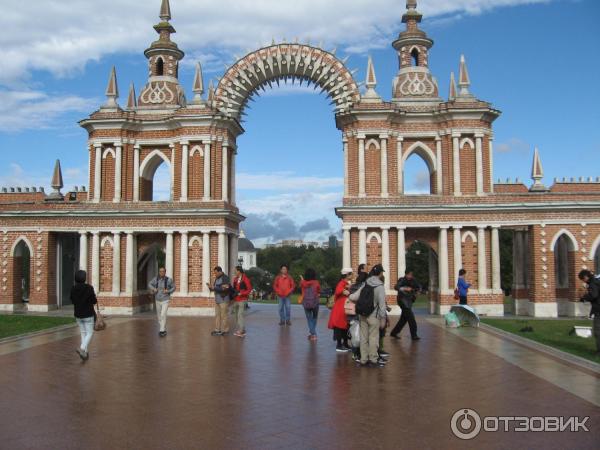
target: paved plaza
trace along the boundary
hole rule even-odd
[[[421,342],[385,340],[392,357],[385,369],[358,369],[348,354],[336,354],[324,313],[319,322],[320,340],[315,345],[306,341],[306,324],[301,309],[295,309],[292,327],[277,327],[277,312],[272,306],[253,305],[248,316],[248,338],[211,338],[212,318],[169,318],[169,337],[160,340],[153,317],[110,319],[108,330],[94,335],[89,362],[83,364],[74,352],[80,339],[76,328],[0,344],[0,382],[3,388],[0,400],[0,448],[95,449],[118,449],[355,448],[359,449],[472,448],[542,448],[547,449],[596,448],[600,438],[600,385],[597,374],[568,365],[480,330],[467,329],[450,332],[442,328],[440,319],[419,316]],[[462,441],[453,436],[449,423],[453,413],[462,408],[472,408],[482,416],[591,416],[587,423],[590,432],[536,433],[482,433],[472,441]]]

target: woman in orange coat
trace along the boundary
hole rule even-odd
[[[337,341],[336,352],[346,352],[350,351],[348,340],[348,334],[349,324],[346,315],[344,306],[348,297],[352,274],[352,269],[343,269],[341,278],[336,287],[334,295],[335,302],[332,310],[328,324],[328,327],[334,331],[333,338]]]

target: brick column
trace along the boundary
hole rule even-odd
[[[458,274],[462,267],[462,244],[461,227],[456,225],[453,229],[453,248],[454,256],[453,254],[454,266],[454,281],[455,287],[458,283],[459,276]]]
[[[380,135],[381,143],[381,197],[385,198],[389,197],[388,180],[388,153],[387,155],[388,147],[388,134]]]
[[[343,268],[347,268],[351,267],[351,235],[349,227],[344,227],[343,232]]]
[[[403,196],[404,191],[403,170],[404,172],[403,163],[403,137],[398,136],[397,141],[397,152],[398,172],[397,177],[398,175],[398,194]]]
[[[229,159],[228,155],[229,151],[229,146],[228,142],[223,142],[222,147],[222,199],[224,202],[228,201],[229,197]]]
[[[211,268],[210,259],[210,233],[203,233],[202,258],[202,288],[205,295],[208,293],[208,289],[205,283],[210,283]]]
[[[366,264],[367,262],[367,252],[366,231],[366,227],[359,227],[359,264]]]
[[[501,260],[500,253],[499,230],[499,226],[492,226],[492,242],[491,246],[492,266],[492,289],[494,294],[502,293],[501,282]]]
[[[390,251],[389,232],[389,227],[382,227],[382,263],[386,275],[385,278],[385,286],[386,290],[390,290],[390,256],[389,249]]]
[[[459,145],[460,133],[452,133],[453,143],[453,173],[454,183],[453,181],[454,189],[454,195],[456,196],[461,195],[461,181],[460,158],[460,150]]]
[[[480,294],[484,294],[488,290],[487,279],[487,260],[486,251],[485,226],[479,226],[478,229],[478,290]]]
[[[100,293],[100,236],[98,231],[93,232],[92,239],[92,273],[91,277],[92,285],[96,293]]]
[[[439,231],[439,250],[438,254],[439,274],[439,287],[440,295],[448,294],[449,286],[449,276],[448,257],[449,259],[448,250],[448,227],[441,227]]]
[[[165,267],[167,276],[173,278],[174,276],[174,237],[172,231],[168,231],[166,234],[165,259]]]
[[[101,196],[101,175],[102,153],[102,148],[100,144],[96,144],[95,146],[95,150],[94,185],[94,202],[100,202]]]
[[[80,234],[79,263],[79,269],[87,272],[88,268],[87,269],[88,261],[88,236],[86,231],[80,231],[79,234]]]
[[[211,198],[211,142],[205,142],[204,145],[204,195],[203,200],[208,202]]]
[[[134,163],[133,168],[134,172],[133,179],[133,201],[138,203],[140,192],[140,172],[139,174],[140,166],[140,146],[136,144],[134,147]]]
[[[179,291],[181,295],[187,295],[189,291],[189,238],[188,240],[189,235],[187,231],[181,231],[180,265],[180,277],[179,284],[180,288]]]
[[[113,296],[119,296],[121,288],[120,286],[121,276],[121,233],[116,230],[113,234],[113,259],[112,263],[113,267],[112,278],[112,290]]]
[[[347,197],[349,196],[349,159],[348,150],[349,152],[348,138],[344,135],[343,141],[344,163],[344,196]]]
[[[116,203],[120,202],[122,197],[122,143],[115,143],[116,150],[115,173],[114,199],[112,200]]]
[[[359,173],[359,197],[366,197],[366,179],[365,156],[365,135],[358,135],[359,147],[358,167]]]
[[[406,248],[405,231],[405,227],[398,227],[398,249],[397,247],[398,254],[398,278],[403,277],[405,273],[406,269]]]
[[[443,171],[442,148],[442,142],[440,137],[436,137],[436,185],[437,183],[436,190],[436,194],[443,195]]]
[[[181,202],[188,202],[188,187],[189,181],[188,183],[189,171],[189,142],[181,142],[182,150],[182,171],[181,194]]]
[[[134,278],[137,276],[137,260],[135,248],[135,238],[133,232],[128,232],[126,235],[126,269],[125,267],[126,275],[126,294],[129,296],[133,296],[135,288],[136,283]]]
[[[476,142],[476,177],[477,195],[484,195],[483,167],[483,153],[482,144],[483,134],[475,134]]]

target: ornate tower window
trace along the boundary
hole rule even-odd
[[[413,48],[413,49],[411,52],[411,56],[412,62],[414,66],[419,66],[419,50],[418,52],[417,48]]]
[[[163,76],[164,74],[164,62],[161,56],[157,58],[156,67],[156,76]]]

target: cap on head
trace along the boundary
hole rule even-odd
[[[341,274],[344,275],[348,275],[353,273],[353,269],[351,268],[344,268],[341,270]]]

